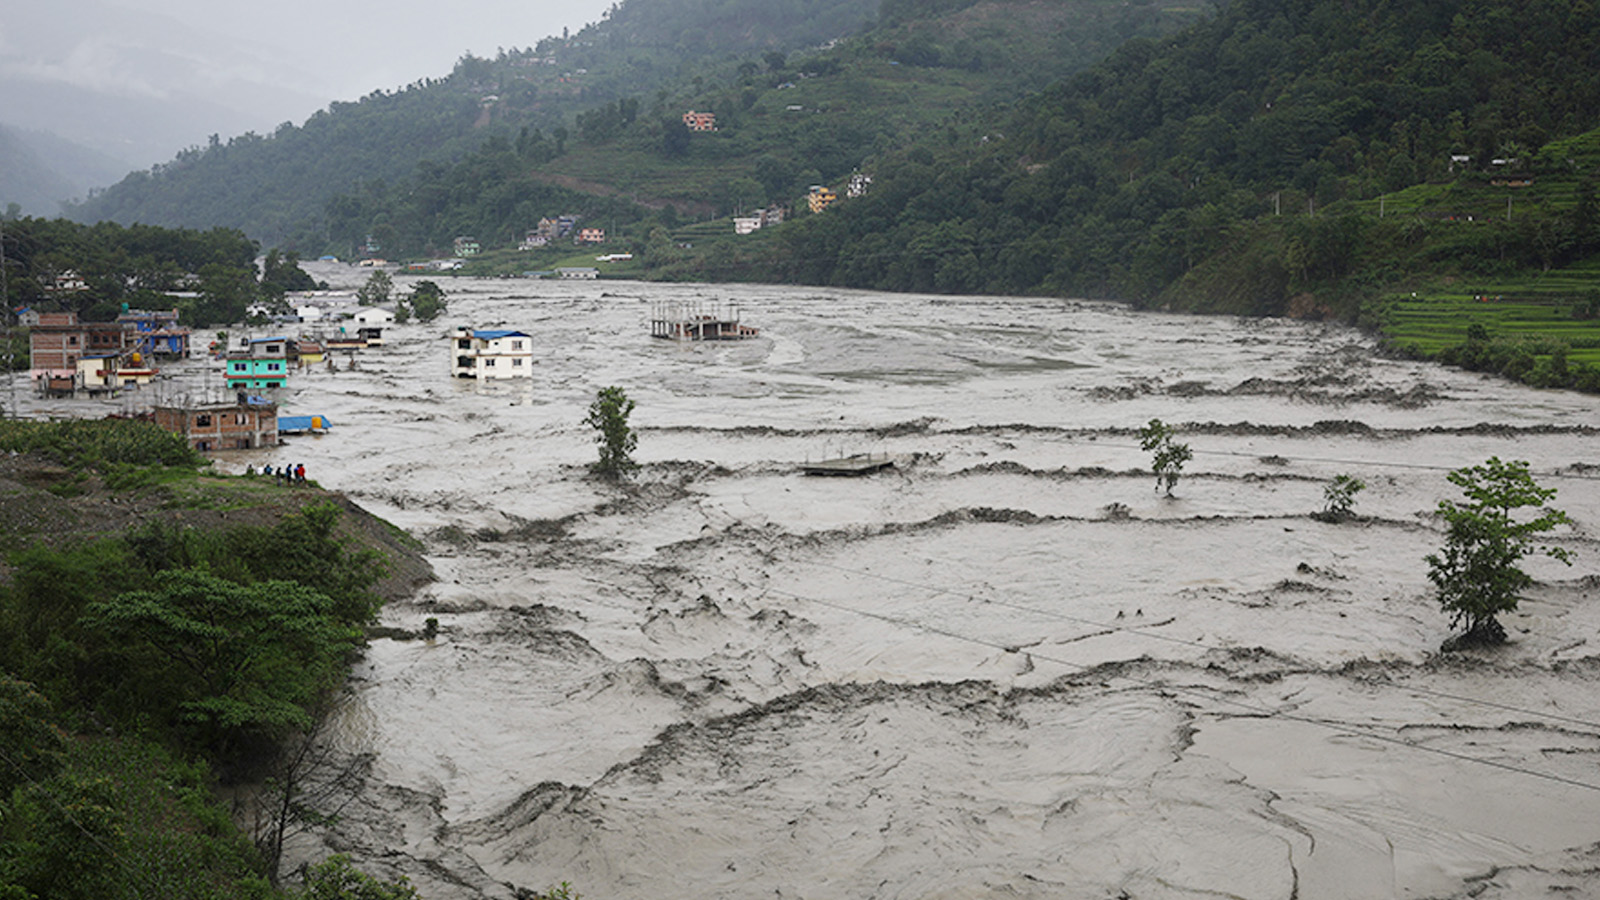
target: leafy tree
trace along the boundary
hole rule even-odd
[[[375,306],[389,301],[393,288],[393,278],[384,270],[378,269],[371,274],[366,282],[357,292],[357,299],[359,304],[365,306]]]
[[[1519,592],[1532,584],[1532,578],[1517,565],[1522,558],[1536,552],[1570,564],[1570,552],[1561,547],[1541,544],[1538,536],[1570,521],[1565,513],[1545,505],[1557,491],[1536,484],[1525,461],[1504,462],[1493,456],[1485,464],[1457,469],[1446,477],[1464,493],[1467,502],[1441,501],[1437,511],[1447,524],[1446,541],[1440,553],[1428,555],[1429,579],[1435,584],[1440,605],[1452,616],[1451,627],[1467,626],[1460,644],[1496,644],[1505,641],[1505,631],[1496,619],[1500,613],[1516,610]],[[1519,518],[1521,510],[1532,510]]]
[[[29,684],[0,673],[0,759],[6,762],[0,766],[0,819],[14,789],[30,782],[41,780],[53,774],[61,767],[66,738],[55,723],[49,702]]]
[[[628,419],[636,405],[620,387],[613,386],[600,389],[590,407],[584,423],[596,430],[595,440],[599,447],[599,460],[590,467],[596,474],[609,479],[621,479],[639,467],[630,455],[637,445],[637,433],[628,425]]]
[[[1355,501],[1355,495],[1366,488],[1365,481],[1347,474],[1340,474],[1324,487],[1324,506],[1318,518],[1328,522],[1339,522],[1352,517]]]
[[[424,322],[431,322],[446,310],[446,295],[443,289],[433,280],[420,280],[415,285],[405,304],[418,320]]]
[[[226,759],[253,739],[273,740],[311,723],[305,710],[343,674],[340,656],[360,643],[360,631],[334,621],[328,596],[290,581],[267,581],[241,586],[195,568],[158,572],[151,589],[128,592],[87,608],[86,623],[120,642],[114,665],[124,673],[127,697],[136,710],[192,732],[198,743]]]
[[[276,248],[269,250],[263,262],[261,280],[262,291],[270,296],[280,297],[287,292],[316,290],[318,286],[315,280],[299,266],[299,255],[296,251],[281,252]]]
[[[1152,469],[1156,477],[1156,491],[1165,487],[1166,496],[1171,497],[1174,487],[1178,483],[1183,465],[1192,458],[1192,452],[1187,444],[1175,442],[1173,429],[1158,419],[1153,419],[1140,431],[1141,449],[1153,453]]]

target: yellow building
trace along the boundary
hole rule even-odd
[[[811,187],[808,198],[809,207],[812,213],[818,213],[832,205],[837,199],[837,195],[834,190],[825,186],[816,185]]]

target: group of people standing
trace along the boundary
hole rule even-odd
[[[273,476],[277,485],[281,486],[287,484],[292,485],[306,482],[305,470],[304,464],[296,464],[277,467],[263,466],[259,474]],[[257,474],[252,464],[247,466],[245,474],[251,476]]]

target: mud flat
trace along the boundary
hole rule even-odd
[[[1321,324],[1162,315],[1078,302],[897,296],[791,288],[493,282],[450,280],[450,323],[519,328],[535,336],[535,378],[516,385],[450,381],[443,324],[398,326],[353,369],[300,376],[284,396],[290,411],[330,415],[335,432],[223,464],[304,462],[313,476],[422,538],[441,581],[385,613],[387,624],[414,629],[437,617],[436,641],[376,641],[335,730],[343,751],[372,754],[363,789],[332,828],[294,848],[305,859],[340,850],[371,871],[409,876],[429,898],[508,898],[566,881],[593,898],[1319,898],[1600,896],[1600,603],[1595,401],[1377,356],[1362,334]],[[1449,624],[1432,599],[1422,557],[1441,543],[1434,505],[1455,493],[1445,472],[1495,456],[1526,460],[1574,519],[1575,566],[1532,561],[1538,584],[1507,625],[1513,642],[1493,652],[1438,655]],[[640,477],[625,489],[587,478],[593,442],[580,420],[597,387],[616,384],[638,401]],[[650,302],[738,300],[761,339],[717,345],[651,341]],[[1195,452],[1173,499],[1158,496],[1134,432],[1153,416],[1175,425]],[[865,478],[806,478],[800,462],[864,452],[893,455],[895,467]],[[1355,521],[1330,526],[1311,518],[1335,474],[1365,479]]]

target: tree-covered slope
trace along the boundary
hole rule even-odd
[[[235,227],[266,245],[317,239],[323,203],[334,194],[407,175],[420,160],[456,161],[492,134],[515,135],[524,127],[558,132],[578,112],[622,96],[657,90],[667,79],[689,79],[738,53],[789,50],[844,36],[875,15],[875,4],[832,0],[793,3],[776,0],[648,0],[626,0],[601,21],[567,37],[524,35],[530,46],[502,51],[494,60],[467,56],[445,77],[424,79],[397,90],[377,90],[357,102],[335,103],[298,126],[286,122],[270,135],[245,134],[186,151],[170,162],[131,175],[69,211],[79,221],[107,220],[192,228]]]
[[[617,199],[631,199],[655,209],[673,208],[666,222],[799,202],[812,184],[835,183],[882,156],[936,135],[945,143],[978,140],[1029,89],[1083,70],[1129,37],[1165,34],[1198,17],[1194,10],[1171,3],[1127,4],[1104,0],[896,0],[885,5],[881,23],[847,40],[796,53],[773,50],[726,61],[638,96],[621,96],[577,115],[570,130],[523,129],[515,139],[489,145],[455,166],[421,164],[407,178],[346,193],[329,204],[326,233],[331,247],[350,248],[372,233],[389,252],[436,253],[458,234],[471,234],[487,247],[512,245],[542,217],[566,213],[602,218],[615,237],[645,242],[656,216],[617,207]],[[715,131],[690,132],[683,123],[687,109],[715,114]],[[556,187],[580,190],[587,198],[557,191]]]
[[[1420,182],[1442,184],[1468,177],[1506,196],[1494,177],[1543,164],[1542,177],[1580,178],[1593,172],[1592,160],[1538,155],[1541,148],[1594,127],[1600,119],[1600,20],[1587,0],[1441,0],[1403,4],[1377,0],[1235,0],[1210,19],[1168,39],[1131,41],[1101,65],[1032,97],[996,132],[954,143],[935,133],[913,150],[880,156],[871,193],[692,263],[700,276],[761,277],[898,290],[1040,292],[1204,304],[1212,287],[1229,285],[1231,310],[1264,313],[1287,312],[1294,297],[1321,292],[1339,302],[1353,281],[1397,279],[1392,257],[1362,261],[1361,252],[1402,224],[1380,208],[1380,196]],[[1538,237],[1525,231],[1485,231],[1473,241],[1509,265],[1538,263]],[[1228,260],[1205,285],[1192,276],[1221,254]],[[1573,202],[1569,197],[1547,207],[1558,218]]]

